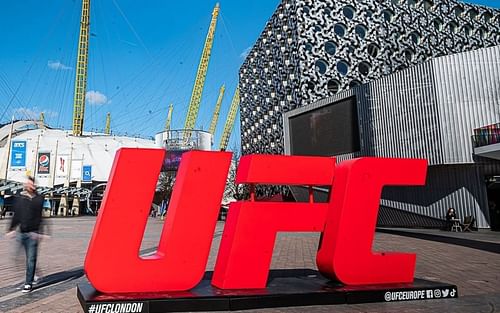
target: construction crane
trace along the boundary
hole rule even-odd
[[[227,147],[229,140],[234,124],[238,108],[240,101],[240,95],[239,88],[238,86],[234,95],[225,125],[221,139],[219,148],[221,151],[225,151]]]
[[[85,97],[87,80],[88,57],[90,22],[90,0],[82,0],[82,8],[80,29],[76,70],[76,74],[74,96],[73,121],[73,136],[81,136],[83,131],[84,116],[85,108]]]
[[[212,18],[206,39],[198,69],[195,82],[192,93],[184,128],[185,129],[184,138],[187,141],[191,135],[190,130],[194,129],[201,101],[202,94],[208,68],[216,28],[217,20],[220,9],[219,3],[217,3],[212,14]]]
[[[111,115],[108,111],[106,118],[105,133],[106,135],[110,135],[111,133],[111,129],[110,125],[111,121]]]
[[[170,129],[172,114],[173,110],[173,106],[172,102],[169,106],[169,108],[166,122],[164,131],[169,131]]]
[[[216,104],[212,120],[210,125],[209,132],[210,134],[214,135],[215,133],[216,128],[220,112],[220,110],[225,91],[225,85],[222,85],[222,87],[220,89],[218,98]]]

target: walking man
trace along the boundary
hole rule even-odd
[[[16,234],[16,229],[19,225],[19,233],[16,235],[18,240],[25,250],[26,260],[26,277],[23,292],[31,292],[33,284],[35,273],[37,259],[38,243],[41,236],[40,231],[44,198],[42,195],[37,194],[34,179],[33,177],[28,177],[27,181],[24,185],[24,189],[19,196],[15,198],[13,209],[14,213],[7,237],[14,237]]]

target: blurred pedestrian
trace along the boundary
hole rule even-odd
[[[1,219],[5,218],[6,212],[4,200],[3,196],[0,196],[0,219]]]
[[[35,182],[33,177],[28,177],[23,190],[20,195],[15,198],[13,206],[13,210],[14,214],[6,237],[12,237],[16,236],[16,229],[19,228],[17,235],[17,240],[24,249],[26,257],[26,274],[25,283],[22,292],[31,292],[33,288],[37,259],[39,241],[42,236],[41,226],[44,197],[38,194],[36,190]]]

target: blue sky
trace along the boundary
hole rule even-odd
[[[174,103],[172,129],[183,128],[196,72],[215,1],[113,0],[93,0],[91,4],[91,26],[90,53],[87,90],[91,92],[91,103],[87,102],[84,129],[104,129],[106,113],[111,111],[113,132],[151,136],[164,129],[169,103]],[[47,124],[56,127],[71,128],[75,68],[81,0],[17,1],[2,1],[0,13],[0,37],[3,45],[0,51],[0,114],[2,123],[9,121],[13,114],[18,118],[37,116],[44,110]],[[234,1],[220,0],[221,9],[200,111],[196,126],[208,130],[221,84],[226,84],[226,89],[215,141],[217,146],[238,80],[238,70],[244,59],[244,53],[255,41],[277,5],[279,0]],[[239,126],[237,121],[229,146],[239,145]]]
[[[104,129],[106,112],[112,113],[112,128],[114,132],[152,136],[164,128],[169,103],[174,103],[172,129],[183,127],[196,71],[215,1],[115,0],[92,0],[92,9],[88,90],[90,94],[86,109],[85,130]],[[40,112],[45,112],[46,122],[53,127],[71,128],[74,72],[81,5],[81,0],[28,0],[22,1],[2,0],[0,15],[0,123],[8,122],[13,114],[18,118],[38,117]],[[221,11],[200,111],[196,127],[208,129],[220,86],[226,83],[226,92],[216,135],[217,145],[238,79],[238,71],[248,48],[252,46],[280,0],[254,0],[242,1],[220,0]],[[239,124],[237,120],[229,146],[239,146]],[[500,2],[496,0],[474,0],[469,2],[496,7],[500,7]]]

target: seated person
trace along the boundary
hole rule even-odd
[[[446,215],[446,228],[448,231],[452,231],[451,230],[454,222],[452,221],[457,218],[456,215],[454,208],[449,208]]]

